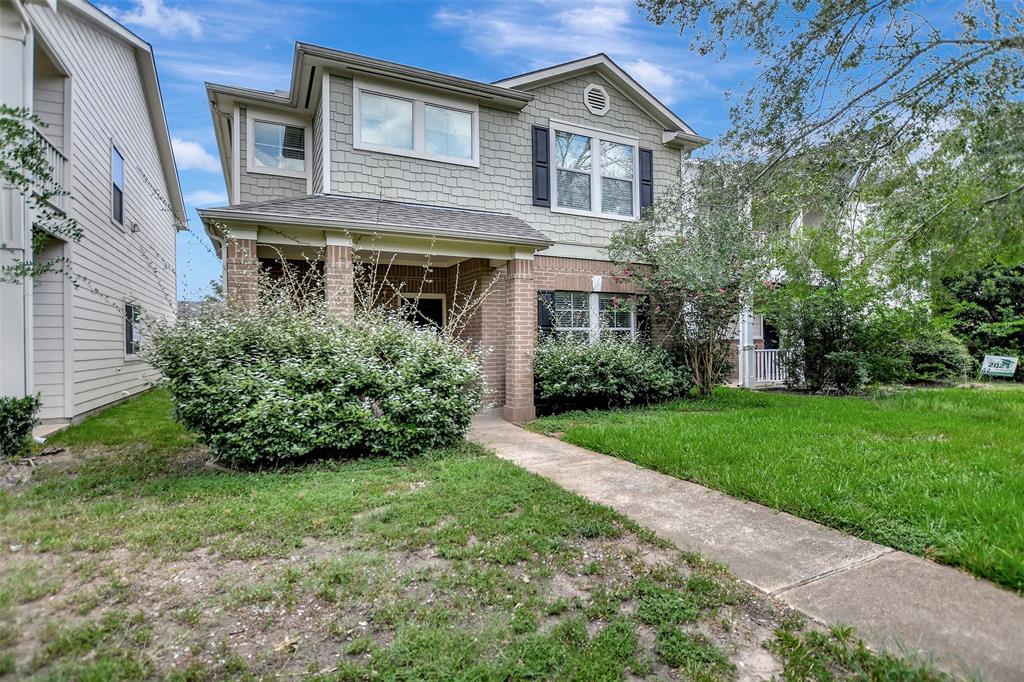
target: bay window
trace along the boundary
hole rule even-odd
[[[551,127],[554,171],[552,178],[553,211],[622,219],[636,218],[638,201],[637,170],[637,142],[611,134],[593,131],[553,123]]]
[[[478,166],[478,105],[474,102],[465,101],[374,83],[354,82],[353,146],[357,149],[419,158],[462,165]]]

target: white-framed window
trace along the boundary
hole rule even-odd
[[[407,319],[418,326],[432,326],[440,329],[445,327],[447,319],[446,298],[445,294],[428,293],[400,294]]]
[[[115,145],[111,145],[111,217],[114,222],[120,225],[124,225],[124,157]]]
[[[130,357],[135,356],[140,352],[142,340],[141,327],[141,309],[138,305],[128,302],[124,304],[125,355]]]
[[[249,110],[247,114],[247,151],[246,168],[247,172],[303,178],[307,177],[308,164],[307,160],[310,155],[310,136],[308,126],[301,121],[292,118],[264,112]]]
[[[357,149],[412,157],[468,166],[479,166],[479,108],[477,103],[397,88],[388,85],[355,81],[353,87],[353,147]]]
[[[570,291],[555,291],[553,296],[552,327],[559,334],[588,339],[593,342],[607,335],[632,338],[636,336],[636,312],[630,295],[609,293]]]
[[[638,214],[639,200],[638,165],[639,161],[638,140],[602,131],[587,129],[552,121],[550,127],[550,147],[553,151],[551,182],[552,211],[622,220],[633,220]]]

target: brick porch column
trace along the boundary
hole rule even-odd
[[[507,262],[506,299],[505,405],[504,416],[507,421],[522,422],[535,418],[533,371],[533,355],[537,323],[537,302],[532,270],[532,260],[512,259]]]
[[[257,297],[257,276],[259,264],[257,257],[256,240],[249,238],[234,238],[228,237],[226,241],[225,274],[226,278],[225,285],[226,296],[229,304],[248,307],[256,303]]]
[[[354,314],[354,272],[352,256],[352,248],[350,243],[340,243],[329,238],[325,251],[324,278],[326,303],[328,310],[332,313],[339,315],[342,319],[351,320]]]

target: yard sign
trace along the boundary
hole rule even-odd
[[[986,355],[981,366],[981,373],[991,376],[1006,377],[1011,377],[1014,375],[1018,361],[1018,357]]]

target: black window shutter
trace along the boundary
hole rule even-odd
[[[547,128],[534,126],[532,130],[533,192],[533,205],[542,206],[550,206],[550,174],[549,151],[549,132]]]
[[[636,303],[636,334],[638,338],[645,340],[650,340],[651,336],[651,309],[650,298],[647,296],[638,296]]]
[[[654,201],[653,172],[653,150],[639,149],[640,175],[640,184],[639,188],[640,196],[640,206],[641,210],[653,205]]]
[[[551,334],[554,329],[554,324],[553,317],[555,301],[555,291],[538,291],[537,320],[541,336],[545,336]]]

